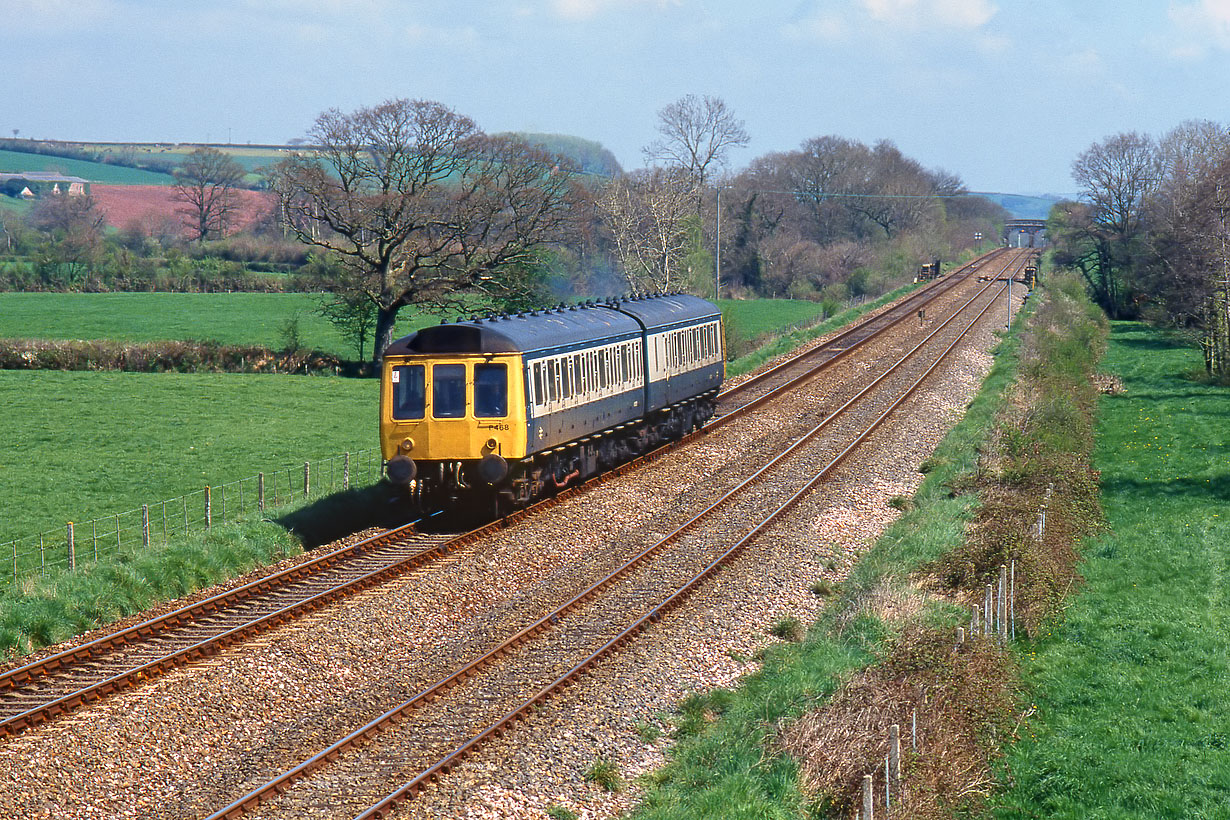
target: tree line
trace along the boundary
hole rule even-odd
[[[910,278],[922,262],[971,250],[976,232],[995,237],[1007,213],[985,199],[968,195],[958,176],[925,168],[886,140],[870,146],[834,135],[806,140],[798,150],[761,155],[740,171],[730,170],[731,155],[751,142],[744,123],[719,97],[687,95],[657,111],[656,136],[643,150],[644,167],[625,172],[600,145],[535,135],[487,134],[474,120],[437,101],[395,99],[345,112],[335,109],[323,112],[283,160],[262,172],[277,207],[243,236],[234,232],[235,197],[244,172],[226,153],[207,147],[196,150],[175,170],[177,199],[182,203],[177,237],[142,235],[135,227],[111,236],[90,197],[51,197],[35,206],[25,224],[5,233],[34,263],[22,269],[44,287],[103,289],[124,284],[122,264],[169,256],[201,262],[227,254],[238,263],[246,250],[270,266],[275,257],[330,295],[322,309],[354,339],[361,359],[370,339],[373,359],[390,341],[398,311],[407,306],[443,313],[525,310],[559,301],[637,292],[684,290],[707,296],[804,298],[839,305],[850,299],[878,295]],[[111,281],[98,281],[101,269],[110,270]]]
[[[1230,127],[1210,121],[1187,121],[1159,137],[1133,132],[1115,134],[1093,144],[1073,161],[1072,174],[1080,189],[1081,201],[1063,201],[1052,208],[1047,231],[1056,247],[1056,261],[1081,273],[1093,298],[1111,318],[1139,318],[1168,326],[1192,337],[1203,349],[1206,372],[1220,379],[1230,378],[1230,165]]]

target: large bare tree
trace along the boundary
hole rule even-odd
[[[659,110],[657,129],[660,138],[644,148],[644,153],[649,163],[661,162],[670,167],[682,169],[687,173],[698,196],[703,191],[713,166],[722,164],[726,159],[730,149],[748,144],[750,138],[742,122],[721,98],[689,94]]]
[[[469,306],[477,294],[503,304],[524,296],[543,247],[568,235],[581,191],[573,168],[561,157],[538,150],[512,137],[484,135],[474,121],[435,101],[396,99],[346,114],[334,109],[321,114],[307,135],[307,147],[281,162],[270,175],[285,221],[302,242],[331,251],[341,259],[344,273],[337,290],[363,294],[376,307],[375,358],[378,363],[392,336],[398,309],[413,304],[437,311]]]
[[[1083,198],[1089,202],[1089,234],[1097,254],[1096,264],[1087,278],[1095,300],[1112,318],[1118,318],[1124,309],[1133,254],[1142,236],[1142,216],[1147,198],[1160,183],[1163,167],[1161,155],[1154,140],[1146,135],[1130,132],[1115,135],[1093,145],[1077,157],[1072,166],[1072,176],[1080,188]]]
[[[175,171],[174,197],[188,205],[183,211],[193,234],[191,238],[199,242],[223,236],[240,206],[238,190],[245,173],[243,167],[229,155],[212,147],[202,147],[190,152],[182,166]]]
[[[599,198],[599,207],[611,232],[627,283],[636,292],[654,292],[667,291],[679,286],[685,256],[690,245],[689,220],[696,221],[693,205],[695,192],[691,177],[681,169],[650,168],[632,172],[612,180]]]

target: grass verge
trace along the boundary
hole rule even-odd
[[[758,300],[746,301],[722,300],[721,305],[726,332],[728,355],[733,351],[737,357],[727,363],[726,376],[732,378],[753,371],[772,359],[784,354],[902,296],[919,286],[912,284],[897,289],[864,304],[824,317],[829,306],[823,303],[801,302],[790,300]]]
[[[791,744],[785,727],[800,725],[857,673],[889,657],[909,666],[909,654],[893,653],[896,646],[917,646],[918,642],[900,641],[899,629],[874,616],[870,603],[888,587],[905,585],[912,571],[959,545],[976,509],[976,498],[966,492],[980,460],[979,452],[1015,372],[1019,343],[1015,332],[1000,344],[993,369],[965,414],[924,466],[927,474],[910,507],[859,562],[830,605],[801,642],[776,644],[766,648],[761,670],[747,677],[736,690],[722,689],[692,697],[678,709],[670,764],[649,777],[645,797],[632,815],[637,820],[689,818],[778,818],[825,817],[848,805],[850,780],[828,790],[817,788],[813,777],[800,775],[800,757],[787,751]],[[850,771],[862,770],[866,754],[849,754]],[[953,614],[933,611],[927,616],[951,623]]]
[[[126,550],[74,573],[65,573],[0,588],[0,658],[24,654],[146,610],[161,602],[189,594],[302,551],[298,541],[283,528],[269,521],[258,520],[225,525],[167,546],[138,551]]]
[[[1227,629],[1228,562],[1230,552],[1230,435],[1226,417],[1230,389],[1202,384],[1189,374],[1200,369],[1200,351],[1171,342],[1165,335],[1135,323],[1116,323],[1102,369],[1123,388],[1102,398],[1093,465],[1101,472],[1102,502],[1109,531],[1088,545],[1080,568],[1086,582],[1055,628],[1043,631],[1024,654],[1024,671],[1036,713],[1004,762],[1004,777],[1010,787],[994,804],[996,817],[1101,818],[1230,817],[1230,709],[1223,694],[1230,674],[1230,633]]]

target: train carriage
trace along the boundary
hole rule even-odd
[[[724,376],[720,313],[711,303],[685,294],[628,299],[442,324],[397,340],[385,352],[381,397],[381,443],[388,478],[428,507],[493,496],[505,507],[519,506],[581,478],[588,477],[698,426],[713,413],[713,400]]]

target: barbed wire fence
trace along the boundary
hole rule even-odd
[[[80,563],[95,562],[129,548],[150,548],[251,514],[377,482],[381,476],[383,463],[379,449],[372,448],[312,461],[197,490],[175,498],[80,522],[67,522],[64,527],[0,543],[0,583],[14,584],[25,578],[75,570]]]

